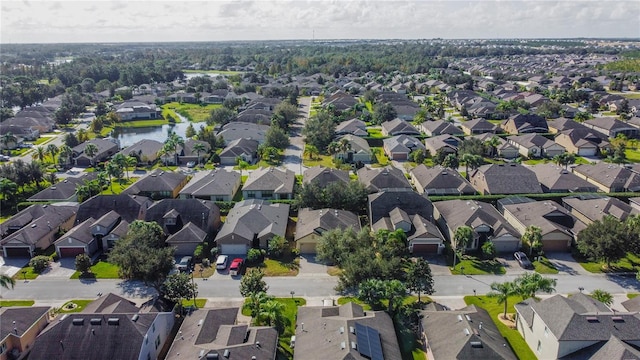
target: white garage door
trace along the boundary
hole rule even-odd
[[[246,255],[247,251],[247,246],[245,245],[239,244],[241,245],[235,244],[222,244],[221,247],[221,254],[230,255]]]
[[[517,251],[519,247],[519,242],[517,241],[494,241],[495,249],[496,247],[496,252],[501,253],[511,253]]]
[[[305,243],[300,243],[299,245],[299,249],[300,253],[307,254],[315,254],[316,252],[316,243],[312,242],[309,242]]]

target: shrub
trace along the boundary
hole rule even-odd
[[[249,249],[247,255],[247,261],[250,263],[256,263],[260,262],[263,256],[261,251],[259,250],[261,249]]]
[[[81,272],[82,273],[88,273],[91,267],[91,258],[86,254],[82,253],[82,254],[77,255],[75,259],[75,266],[76,270]]]
[[[210,260],[208,258],[204,258],[203,260],[202,258],[202,266],[205,267],[209,267],[210,265]]]
[[[286,245],[286,240],[281,236],[274,236],[268,243],[268,252],[269,256],[275,258],[279,258],[283,255]]]
[[[194,251],[193,256],[195,259],[196,260],[201,260],[202,258],[203,250],[203,246],[204,245],[200,244],[198,245],[197,245]]]
[[[35,273],[40,273],[50,266],[49,265],[51,260],[52,259],[48,256],[40,255],[32,258],[29,262],[29,266],[33,267],[32,268]]]
[[[216,258],[218,254],[218,249],[217,247],[213,247],[210,249],[210,253],[211,259],[212,259]]]

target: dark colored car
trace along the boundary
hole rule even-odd
[[[516,252],[515,254],[514,252],[514,257],[521,267],[525,269],[532,269],[533,265],[525,253],[521,252]]]
[[[182,272],[187,272],[191,270],[193,264],[192,261],[192,257],[190,256],[185,256],[181,258],[180,262],[175,265],[177,270],[181,271]]]

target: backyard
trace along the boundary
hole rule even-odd
[[[211,110],[222,107],[222,104],[210,104],[206,105],[171,102],[162,105],[162,114],[163,118],[167,119],[169,115],[178,121],[180,118],[176,114],[176,113],[183,117],[184,117],[193,122],[204,122],[209,117]]]

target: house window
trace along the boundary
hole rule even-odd
[[[0,354],[2,354],[6,351],[6,347],[7,347],[6,343],[2,343],[1,345],[0,343]]]
[[[152,332],[155,333],[156,329],[155,324],[154,322],[152,325]]]
[[[247,194],[247,198],[255,198],[256,196],[255,192],[253,191],[247,191],[246,194]]]
[[[545,338],[546,337],[548,337],[548,332],[549,334],[548,327],[545,326],[544,331]]]
[[[155,349],[158,349],[159,346],[161,341],[160,340],[160,336],[158,335],[155,342]]]
[[[272,198],[273,196],[273,192],[265,191],[263,191],[262,194],[262,198]]]
[[[541,351],[542,345],[540,339],[537,344],[537,352],[540,353]]]

